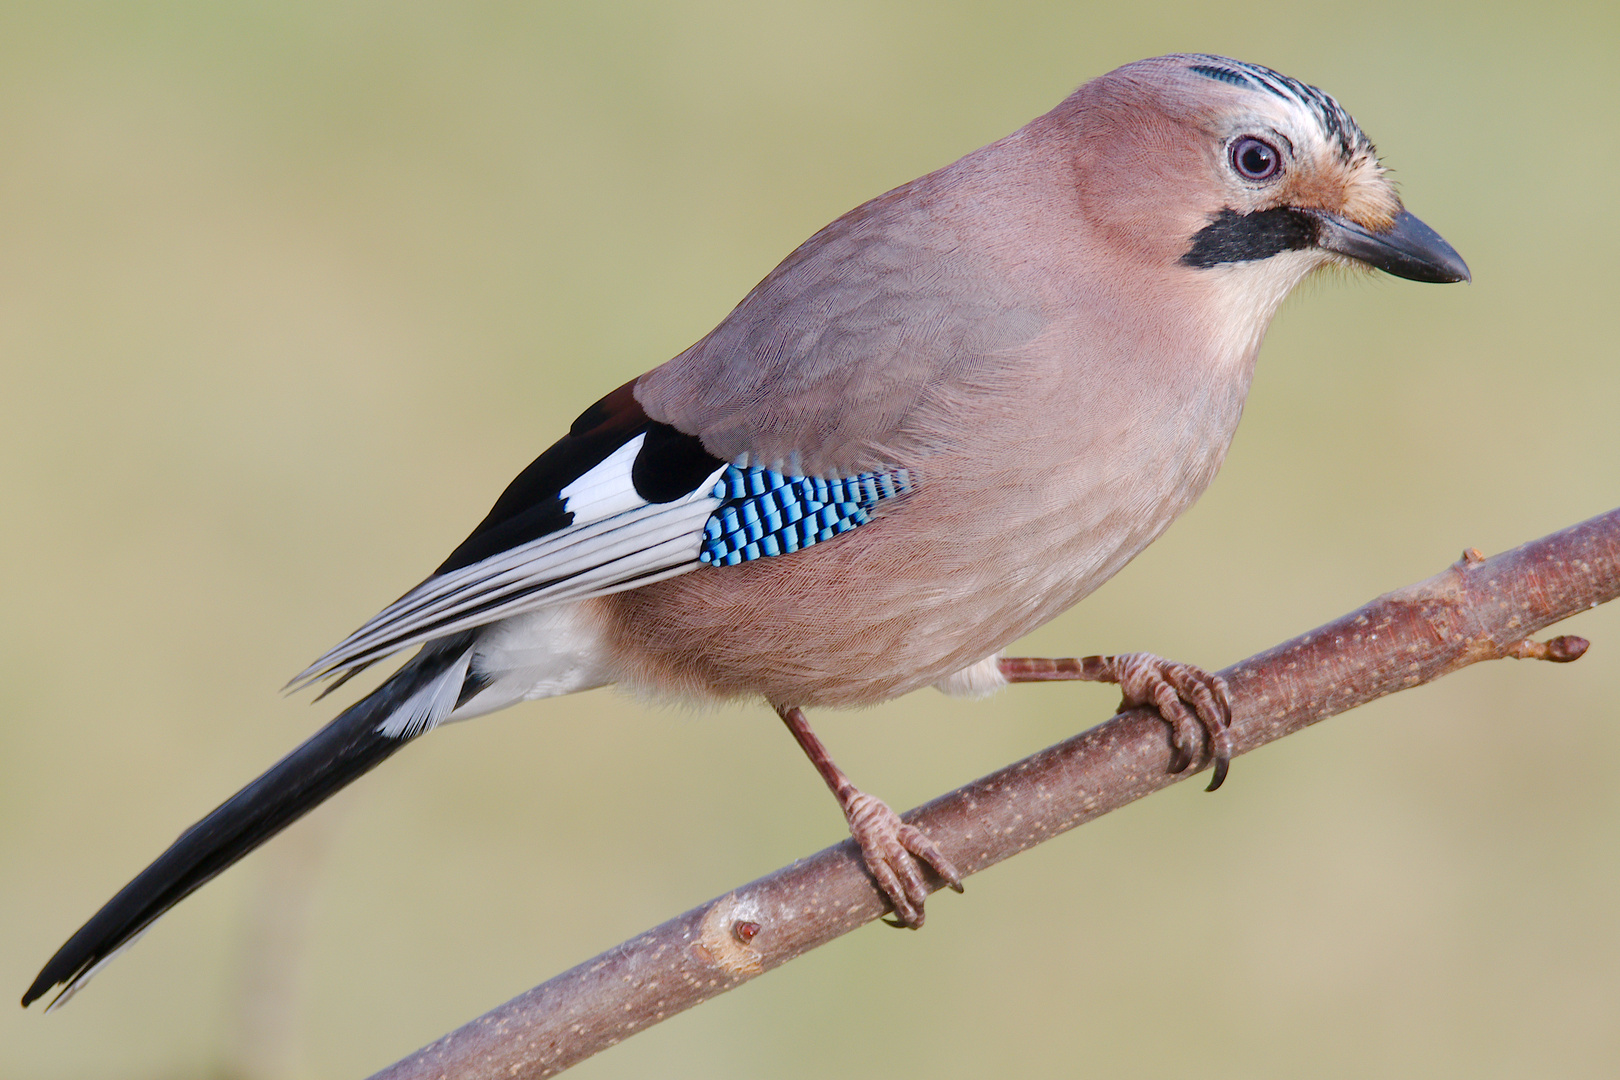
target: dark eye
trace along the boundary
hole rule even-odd
[[[1247,136],[1237,140],[1231,147],[1230,156],[1232,168],[1247,181],[1262,181],[1270,179],[1281,170],[1281,155],[1274,145],[1255,137]]]

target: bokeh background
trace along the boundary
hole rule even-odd
[[[1337,94],[1381,147],[1411,207],[1466,255],[1475,284],[1440,288],[1376,277],[1309,285],[1282,310],[1263,352],[1247,416],[1220,480],[1180,524],[1093,599],[1025,642],[1038,655],[1145,649],[1220,667],[1444,567],[1467,545],[1497,552],[1620,504],[1620,199],[1620,9],[1613,4],[985,3],[119,3],[0,4],[0,988],[18,996],[57,945],[183,828],[300,740],[334,710],[277,695],[286,678],[433,567],[520,469],[598,395],[698,338],[799,240],[847,208],[1014,129],[1091,76],[1143,55],[1199,49],[1266,63]],[[1614,703],[1620,612],[1598,610],[1564,624],[1595,642],[1578,665],[1489,664],[1357,711],[1242,760],[1217,798],[1184,784],[1016,859],[933,902],[922,934],[868,928],[580,1066],[580,1077],[907,1075],[1612,1077],[1620,1051],[1620,712]],[[844,834],[823,786],[764,707],[689,715],[598,692],[515,709],[421,742],[185,903],[58,1015],[0,1007],[0,1077],[277,1080],[363,1076],[555,972]],[[863,713],[815,717],[841,763],[869,789],[907,807],[1106,717],[1115,699],[1105,688],[1048,686],[967,705],[927,692]]]

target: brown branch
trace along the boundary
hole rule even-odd
[[[885,910],[852,842],[847,840],[675,918],[535,987],[376,1075],[391,1080],[548,1077],[645,1028],[878,918]],[[1472,548],[1453,566],[1430,579],[1385,595],[1341,619],[1224,670],[1234,704],[1234,750],[1237,755],[1387,694],[1432,681],[1477,661],[1509,657],[1569,661],[1585,652],[1586,641],[1568,636],[1537,644],[1528,637],[1551,623],[1620,596],[1620,508],[1488,560]],[[1165,725],[1152,713],[1138,708],[941,797],[903,816],[926,831],[966,876],[1192,774],[1167,772],[1172,756]]]

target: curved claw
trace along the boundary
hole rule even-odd
[[[1070,680],[1118,684],[1122,692],[1121,710],[1152,705],[1171,729],[1171,774],[1180,774],[1198,760],[1203,746],[1207,745],[1214,773],[1208,791],[1214,791],[1226,780],[1234,747],[1231,733],[1232,711],[1229,689],[1223,679],[1194,666],[1172,662],[1150,653],[1132,653],[1109,656],[1090,656],[1078,659],[1000,658],[998,671],[1010,683]]]
[[[954,865],[924,833],[903,821],[885,802],[857,790],[848,800],[846,811],[851,833],[861,850],[864,863],[893,908],[895,918],[883,920],[891,926],[913,929],[920,928],[925,920],[924,902],[931,891],[922,873],[923,864],[933,870],[953,891],[962,892],[961,875]]]
[[[1152,705],[1172,728],[1172,772],[1180,772],[1197,759],[1197,741],[1192,732],[1200,727],[1207,743],[1214,774],[1206,791],[1218,790],[1228,775],[1233,749],[1230,729],[1232,714],[1229,691],[1224,680],[1195,666],[1169,661],[1150,653],[1133,653],[1110,658],[1114,662],[1116,678],[1128,706]]]

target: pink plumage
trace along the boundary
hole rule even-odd
[[[170,907],[287,824],[427,730],[518,702],[619,683],[675,699],[760,699],[778,712],[833,792],[898,925],[921,926],[931,879],[960,885],[949,855],[850,782],[809,727],[804,707],[868,705],[926,686],[976,696],[1015,682],[1071,678],[1119,683],[1127,703],[1155,705],[1169,725],[1180,769],[1209,760],[1218,786],[1230,755],[1226,687],[1199,669],[1146,654],[1051,660],[1001,657],[1006,646],[1082,599],[1161,533],[1212,481],[1239,421],[1262,337],[1277,307],[1297,282],[1326,263],[1357,263],[1423,282],[1467,280],[1461,257],[1401,205],[1365,135],[1331,96],[1269,69],[1214,56],[1176,55],[1133,63],[1094,80],[1013,134],[854,209],[801,244],[702,341],[600,400],[510,485],[488,516],[438,569],[294,680],[346,679],[402,649],[420,649],[398,672],[185,834],[62,946],[26,993],[24,1005],[63,984],[59,1004]]]

